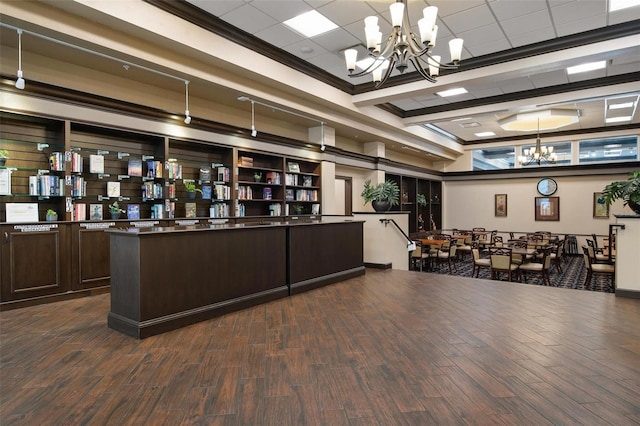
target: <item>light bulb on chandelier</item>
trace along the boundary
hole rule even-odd
[[[418,21],[419,35],[412,33],[407,10],[407,0],[397,0],[390,8],[393,28],[386,40],[386,44],[382,47],[382,34],[378,25],[378,17],[372,16],[365,18],[365,36],[370,62],[361,72],[355,72],[358,52],[354,49],[348,49],[344,51],[347,68],[351,77],[359,77],[368,74],[372,75],[377,88],[384,84],[391,74],[394,68],[402,74],[412,65],[425,80],[435,83],[440,69],[455,69],[459,67],[462,52],[463,40],[459,38],[451,40],[449,44],[451,63],[443,64],[440,56],[432,55],[432,51],[435,46],[438,29],[436,23],[438,8],[434,6],[430,6],[423,9],[423,18]]]

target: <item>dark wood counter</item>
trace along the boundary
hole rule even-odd
[[[362,222],[342,222],[332,223],[314,222],[310,223],[283,223],[188,226],[119,230],[110,230],[111,284],[111,311],[108,316],[109,327],[137,338],[147,337],[253,305],[288,296],[291,288],[299,292],[364,273],[362,254]]]

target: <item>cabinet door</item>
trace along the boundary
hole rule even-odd
[[[107,286],[110,284],[110,246],[109,235],[105,232],[105,228],[114,227],[115,223],[111,226],[107,223],[101,224],[74,224],[72,247],[74,259],[72,263],[73,269],[72,290],[79,290]],[[102,228],[98,227],[94,228],[91,226],[104,225]]]
[[[8,225],[2,226],[2,274],[1,297],[2,302],[45,296],[69,291],[70,258],[68,253],[69,241],[69,229],[67,224],[55,224],[53,225]]]

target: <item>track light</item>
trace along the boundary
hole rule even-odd
[[[191,121],[191,117],[189,111],[189,107],[188,100],[189,93],[188,89],[189,85],[189,81],[185,79],[185,116],[184,123],[189,125]]]
[[[326,148],[324,142],[324,122],[321,122],[321,145],[320,149],[323,153],[324,152]]]
[[[257,131],[255,127],[255,103],[252,99],[251,102],[251,113],[252,113],[251,118],[251,122],[252,122],[251,126],[252,132],[251,130],[251,135],[252,137],[256,137],[257,135]]]
[[[15,85],[16,88],[20,89],[24,89],[25,87],[25,81],[23,77],[22,67],[21,52],[22,51],[21,47],[21,43],[22,29],[17,29],[18,38],[19,42],[19,57],[17,75],[17,79]]]

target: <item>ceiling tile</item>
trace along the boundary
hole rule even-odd
[[[446,17],[446,20],[443,16],[443,20],[448,28],[455,34],[466,32],[472,29],[489,25],[496,24],[496,21],[490,9],[485,5],[481,5],[467,10],[461,11],[455,14]]]
[[[251,34],[254,34],[259,31],[272,26],[279,22],[250,5],[245,5],[221,16],[221,18],[232,25],[237,27]]]
[[[509,35],[509,39],[513,47],[518,47],[539,42],[555,38],[555,31],[553,27],[549,26],[550,27],[540,28],[534,31],[518,33]]]
[[[282,24],[277,24],[260,31],[255,34],[259,38],[277,47],[282,48],[286,46],[306,39],[301,35]]]
[[[546,9],[545,10],[539,11],[519,17],[501,21],[501,26],[507,35],[508,36],[516,36],[521,33],[527,33],[541,30],[541,28],[551,28],[552,24],[551,19]],[[552,38],[555,34],[549,33],[546,38]]]
[[[313,41],[324,48],[328,51],[339,52],[345,48],[360,43],[360,40],[341,28],[339,28],[312,38]]]
[[[455,1],[447,0],[429,0],[429,4],[438,7],[438,16],[444,17],[463,11],[480,6],[485,6],[484,0],[459,0]]]
[[[329,53],[327,50],[310,40],[306,39],[299,42],[286,46],[284,50],[301,58],[301,59],[308,60],[311,58],[315,57]]]
[[[253,1],[251,5],[277,21],[282,22],[306,12],[307,12],[313,9],[311,7],[303,2],[296,1],[276,0],[262,0],[258,1]]]
[[[362,16],[375,15],[375,11],[370,8],[366,2],[358,1],[335,1],[318,8],[318,12],[319,12],[340,26],[347,25],[358,21],[362,22]]]
[[[546,4],[538,0],[522,0],[518,1],[508,0],[496,0],[489,3],[489,6],[493,12],[500,21],[527,16],[533,16],[540,12],[542,12],[548,15]]]
[[[565,69],[561,69],[548,72],[534,74],[529,77],[532,82],[536,88],[539,88],[569,83]]]
[[[241,0],[221,0],[217,1],[203,0],[186,0],[190,3],[216,16],[221,16],[233,10],[245,5],[245,2]]]
[[[551,8],[552,18],[557,28],[559,28],[567,24],[589,18],[599,17],[602,21],[602,26],[606,25],[607,5],[607,1],[597,0],[584,0],[567,3],[557,6]]]
[[[606,15],[601,15],[599,16],[595,16],[589,17],[579,20],[573,21],[568,24],[560,25],[556,25],[557,29],[558,36],[560,37],[573,34],[580,32],[587,31],[599,28],[606,26]]]
[[[534,85],[528,77],[522,77],[518,78],[510,79],[500,81],[500,89],[505,93],[510,93],[517,92],[534,89]]]

